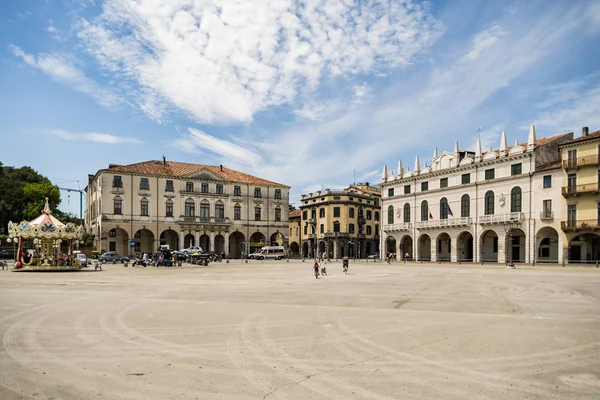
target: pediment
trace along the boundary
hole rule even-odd
[[[460,163],[460,166],[469,165],[473,163],[473,159],[469,157],[465,157]]]
[[[492,160],[498,158],[498,154],[494,151],[489,151],[491,152],[488,152],[484,155],[483,160]]]
[[[186,176],[186,177],[194,179],[203,180],[207,180],[222,181],[226,180],[220,176],[207,169],[201,169],[199,170]]]
[[[521,154],[524,152],[524,148],[520,146],[513,146],[510,150],[508,155]]]
[[[454,161],[456,157],[454,153],[449,153],[451,152],[444,151],[437,157],[432,161],[432,168],[434,171],[449,168],[455,165],[455,161]]]

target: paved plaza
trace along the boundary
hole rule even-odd
[[[600,270],[551,267],[507,269],[496,266],[453,266],[413,264],[351,263],[349,276],[342,273],[340,263],[329,264],[329,276],[315,280],[309,261],[212,263],[209,267],[186,266],[179,268],[134,268],[108,264],[102,272],[86,271],[63,273],[21,273],[0,271],[0,328],[3,341],[0,350],[0,399],[376,399],[597,399],[600,392]]]

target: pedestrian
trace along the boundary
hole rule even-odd
[[[343,271],[346,275],[348,270],[349,264],[349,260],[347,256],[345,256],[342,258],[343,266]]]
[[[221,255],[221,259],[225,259],[225,252],[226,251],[222,250]]]
[[[326,274],[327,276],[327,269],[326,271],[327,266],[327,262],[325,258],[323,258],[323,260],[321,262],[321,274],[325,276]]]
[[[318,280],[319,272],[319,263],[317,259],[315,259],[314,265],[313,267],[316,280],[317,278]]]
[[[409,254],[408,253],[409,252],[405,253],[405,261],[408,261],[409,259]]]

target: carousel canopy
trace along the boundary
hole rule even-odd
[[[74,239],[81,239],[83,232],[83,227],[75,225],[71,223],[64,224],[52,215],[47,198],[46,199],[45,206],[40,216],[30,221],[23,221],[17,224],[11,221],[8,226],[10,238],[16,238],[20,237],[25,238]]]

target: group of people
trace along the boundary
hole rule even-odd
[[[315,259],[315,261],[313,267],[315,278],[318,279],[320,274],[326,276],[327,274],[327,259],[324,257],[322,258]],[[347,256],[342,258],[342,261],[343,271],[346,275],[347,274],[349,262],[349,260]]]
[[[154,254],[149,254],[145,251],[142,255],[141,260],[135,260],[132,266],[136,266],[137,264],[141,264],[144,266],[150,265],[159,266],[163,265],[168,266],[173,265],[172,254],[170,251],[162,250]]]

